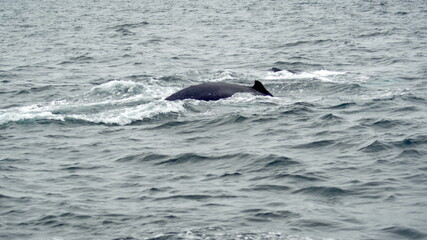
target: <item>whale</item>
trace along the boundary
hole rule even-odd
[[[227,83],[219,82],[208,82],[196,85],[191,86],[183,89],[169,96],[164,99],[169,101],[190,99],[208,101],[214,101],[230,97],[237,93],[249,93],[254,95],[269,96],[273,96],[264,86],[261,82],[256,80],[253,86],[245,86]]]

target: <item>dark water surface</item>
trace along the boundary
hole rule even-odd
[[[132,1],[54,1],[0,0],[0,239],[365,239],[427,239],[427,4],[426,0],[404,1],[325,1],[254,1]],[[275,97],[264,97],[241,94],[215,102],[189,100],[170,102],[163,99],[181,88],[207,81],[251,85],[259,79]],[[283,68],[281,72],[268,72],[271,67]]]

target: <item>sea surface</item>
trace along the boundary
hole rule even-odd
[[[75,240],[80,239],[137,240],[235,240],[427,239],[427,2],[423,0],[343,0],[292,0],[286,1],[262,0],[161,0],[75,1],[55,0],[0,0],[0,239],[32,239]],[[237,94],[230,98],[211,102],[193,100],[165,101],[166,97],[183,88],[204,82],[223,82],[252,86],[255,80],[261,81],[274,97]],[[273,67],[281,68],[279,72],[269,71]]]

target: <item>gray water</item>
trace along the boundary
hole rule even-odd
[[[425,0],[405,1],[335,1],[331,0],[249,1],[123,1],[55,1],[1,0],[0,16],[0,239],[357,239],[427,239],[427,56],[427,5]],[[190,100],[170,102],[163,99],[184,87],[204,82],[225,82],[250,86],[259,79],[275,97],[268,97],[237,94],[231,98],[213,102]],[[284,70],[276,73],[269,71],[273,66]]]

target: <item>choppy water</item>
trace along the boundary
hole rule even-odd
[[[0,1],[0,239],[427,239],[427,5],[425,0],[405,1],[301,1],[188,1],[32,1]],[[189,100],[170,102],[163,99],[183,87],[207,81],[219,81],[252,86],[254,80],[261,80],[275,98],[238,94],[229,99],[211,102]],[[267,70],[278,66],[285,71],[274,73]]]

